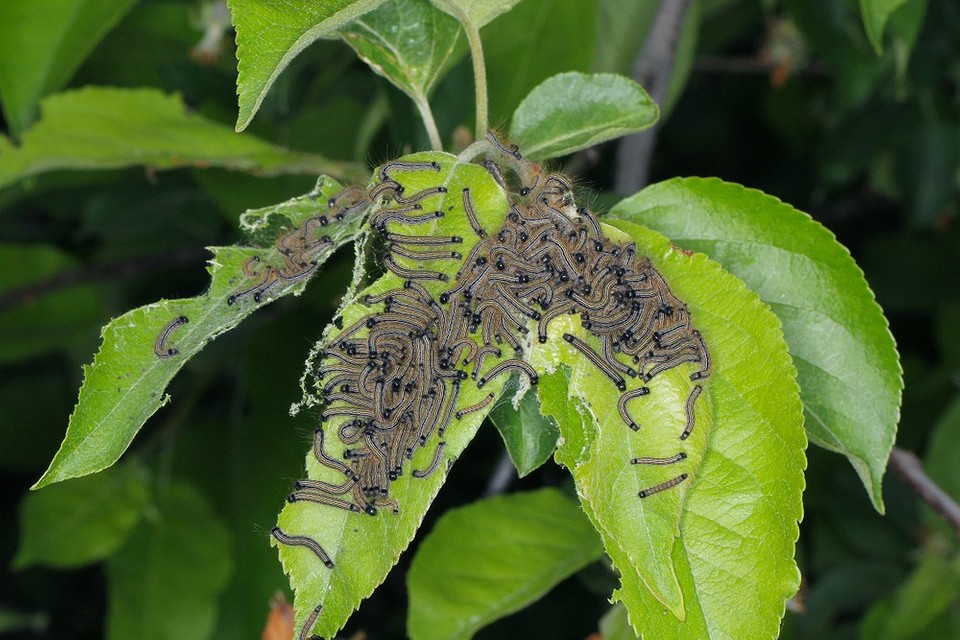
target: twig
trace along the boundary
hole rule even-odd
[[[663,104],[673,67],[676,51],[684,19],[693,0],[663,0],[643,48],[634,65],[633,78],[643,86],[657,105]],[[617,165],[614,188],[618,193],[629,195],[639,190],[647,183],[651,158],[657,135],[657,127],[651,127],[645,131],[625,137],[620,143],[617,154]]]
[[[145,273],[204,260],[210,253],[203,247],[189,247],[165,254],[144,257],[61,272],[51,277],[33,282],[25,286],[0,293],[0,313],[35,298],[46,295],[63,288],[97,281],[129,278]]]
[[[918,495],[943,517],[960,536],[960,505],[931,479],[925,472],[919,459],[911,452],[895,447],[892,451],[889,459],[891,467],[905,482]]]

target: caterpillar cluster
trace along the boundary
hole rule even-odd
[[[324,407],[320,416],[322,426],[315,431],[313,453],[319,465],[335,471],[342,481],[299,480],[288,501],[310,502],[373,516],[383,508],[397,512],[400,506],[389,490],[420,448],[433,447],[432,463],[410,473],[420,479],[436,471],[443,459],[446,432],[467,414],[485,409],[495,398],[491,392],[469,407],[458,404],[467,384],[481,389],[503,374],[520,373],[537,385],[538,373],[523,357],[527,350],[558,336],[584,356],[621,392],[617,408],[624,424],[635,431],[640,428],[630,411],[630,402],[650,392],[645,384],[659,374],[686,362],[698,365],[690,379],[700,381],[711,374],[709,353],[687,310],[648,259],[637,255],[634,245],[614,242],[605,237],[593,212],[576,206],[572,185],[563,175],[546,173],[491,135],[490,146],[502,154],[502,161],[487,160],[482,164],[509,196],[507,217],[497,229],[484,229],[469,185],[452,194],[442,185],[409,193],[394,174],[441,172],[438,162],[393,162],[383,166],[366,196],[372,204],[369,226],[383,238],[386,248],[383,266],[402,280],[403,286],[362,299],[371,310],[324,344],[314,373]],[[425,206],[436,199],[457,199],[477,239],[464,257],[466,242],[459,236],[413,235],[409,229],[435,221],[447,212]],[[278,543],[307,547],[330,569],[335,563],[315,540],[272,530]],[[553,319],[574,315],[593,340],[551,328]],[[686,426],[678,439],[685,440],[694,431],[694,405],[703,387],[696,384],[687,400]],[[686,459],[682,451],[670,457],[633,457],[631,464],[668,466]],[[680,485],[689,476],[683,473],[638,493],[642,499]],[[332,436],[345,446],[341,459],[330,456],[323,443]],[[460,267],[452,283],[444,270],[424,267],[456,260]],[[319,606],[300,633],[303,640],[319,613]]]
[[[298,226],[280,236],[275,245],[277,251],[284,258],[281,266],[263,265],[259,256],[250,257],[242,267],[244,275],[257,281],[254,285],[228,296],[226,304],[231,305],[250,295],[256,303],[260,303],[269,291],[279,285],[288,285],[305,280],[312,276],[318,265],[318,257],[321,251],[332,248],[334,243],[329,235],[322,234],[322,230],[329,225],[366,211],[371,201],[367,190],[359,187],[351,187],[341,191],[327,202],[329,212],[310,217]]]

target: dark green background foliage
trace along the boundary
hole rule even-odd
[[[26,495],[57,450],[103,325],[132,308],[158,300],[197,296],[208,286],[205,248],[239,242],[238,214],[307,193],[321,173],[359,181],[370,166],[430,143],[416,108],[404,94],[368,68],[343,40],[319,40],[294,59],[268,92],[241,143],[232,132],[237,116],[235,43],[226,9],[216,3],[157,0],[137,3],[85,0],[68,16],[31,12],[32,0],[0,3],[0,89],[4,134],[0,141],[0,509],[0,635],[29,638],[168,637],[259,638],[273,593],[289,587],[268,537],[291,481],[299,476],[314,424],[308,411],[291,418],[305,356],[334,312],[351,276],[353,252],[337,252],[302,295],[268,306],[190,360],[168,388],[173,399],[148,422],[119,465],[105,472]],[[954,0],[860,1],[867,8],[902,4],[885,25],[873,21],[867,34],[856,2],[837,0],[699,0],[690,12],[653,159],[651,182],[678,176],[714,176],[762,190],[811,213],[851,249],[888,316],[901,353],[906,381],[897,445],[919,454],[933,479],[960,500],[960,250],[958,181],[960,177],[960,8]],[[844,457],[811,446],[797,558],[804,582],[785,619],[782,638],[960,638],[960,563],[956,535],[891,473],[884,482],[885,516],[877,515],[856,473]],[[503,128],[521,99],[548,77],[566,71],[629,73],[655,11],[634,0],[526,0],[484,28],[492,124]],[[502,439],[488,422],[458,462],[412,547],[344,631],[402,638],[407,624],[407,574],[417,547],[443,512],[484,496],[504,455]],[[605,602],[617,580],[599,560],[574,574],[533,605],[480,631],[476,637],[584,637],[602,627],[606,638],[622,637],[622,623]],[[470,136],[474,115],[471,65],[461,41],[452,46],[449,71],[434,86],[423,85],[447,147]],[[90,93],[61,93],[88,86],[138,89],[103,94],[111,107],[141,119],[130,126],[140,159],[121,148],[88,144],[110,133],[82,107]],[[582,187],[611,197],[616,145],[608,143],[568,160]],[[551,461],[523,478],[510,480],[508,491],[557,487],[572,495],[568,474]],[[13,36],[13,22],[36,20],[39,48]],[[147,597],[133,596],[145,581],[153,585]],[[186,124],[179,100],[195,115]],[[684,230],[661,230],[680,242]],[[206,28],[211,46],[197,49]],[[425,555],[445,552],[424,544]]]

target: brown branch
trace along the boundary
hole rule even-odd
[[[893,469],[911,489],[943,517],[960,536],[960,505],[931,479],[925,472],[919,459],[911,452],[895,447],[892,451],[890,457],[890,464]]]
[[[642,50],[634,65],[633,78],[645,88],[652,99],[659,105],[663,103],[674,65],[675,56],[684,21],[693,0],[662,0],[656,16]],[[617,154],[617,163],[614,190],[628,196],[647,184],[651,157],[655,146],[657,127],[651,127],[645,131],[625,137],[620,143]]]
[[[199,247],[190,247],[163,254],[143,257],[61,272],[51,277],[33,282],[27,285],[0,293],[0,313],[29,301],[68,287],[103,280],[116,280],[134,277],[141,274],[205,260],[209,255],[208,249]]]

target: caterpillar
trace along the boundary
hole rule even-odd
[[[265,297],[278,286],[289,285],[308,279],[317,270],[319,253],[334,246],[332,238],[321,232],[333,222],[341,222],[348,218],[364,214],[374,201],[369,190],[358,187],[347,187],[328,200],[326,213],[318,213],[305,220],[299,225],[279,236],[274,245],[274,249],[282,258],[282,264],[276,265],[268,264],[262,265],[260,256],[252,256],[243,266],[243,274],[255,283],[243,289],[230,294],[226,299],[227,306],[231,306],[248,297],[258,304],[264,301]]]
[[[154,352],[157,357],[161,359],[169,358],[179,354],[179,350],[168,346],[167,343],[172,332],[182,325],[188,323],[189,319],[182,315],[175,318],[165,325],[155,342],[154,348]]]
[[[445,433],[466,415],[481,411],[496,398],[491,392],[478,402],[461,401],[469,384],[471,397],[504,373],[520,373],[536,386],[540,374],[524,357],[534,345],[558,336],[619,392],[618,412],[626,429],[640,430],[629,405],[651,392],[648,383],[662,373],[687,362],[697,367],[690,380],[704,380],[712,373],[709,352],[686,307],[647,258],[638,255],[635,245],[606,238],[594,212],[577,205],[571,181],[525,160],[515,145],[506,145],[490,134],[488,156],[481,165],[507,193],[508,208],[498,229],[482,218],[470,187],[449,190],[445,183],[412,191],[409,176],[443,175],[439,163],[401,160],[383,165],[369,189],[344,197],[351,208],[365,202],[372,209],[367,223],[384,240],[383,266],[400,285],[384,291],[372,290],[360,299],[367,311],[327,338],[311,364],[321,407],[313,458],[335,481],[301,480],[287,499],[338,508],[363,517],[403,508],[391,494],[391,484],[407,473],[418,480],[445,469]],[[280,252],[303,269],[314,245],[297,229],[279,240]],[[438,219],[462,213],[469,230],[465,236],[435,234]],[[638,491],[640,499],[653,499],[690,478],[686,472]],[[274,533],[277,542],[307,547],[325,563],[333,560],[314,540]],[[703,386],[697,383],[685,403],[686,428],[676,436],[683,442],[694,430],[694,408]],[[688,457],[683,453],[666,457],[632,457],[630,464],[661,468],[680,463]],[[575,315],[587,336],[550,330],[555,319]],[[429,466],[410,470],[412,459],[423,448]],[[334,437],[343,456],[330,454],[325,443]],[[459,260],[460,267],[451,280],[449,262]],[[270,279],[258,283],[261,295]]]

